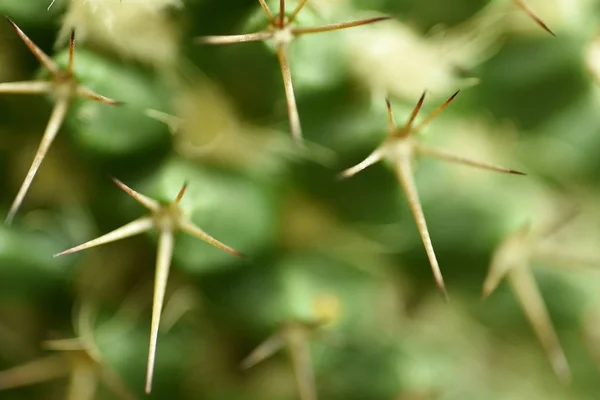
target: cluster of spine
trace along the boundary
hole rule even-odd
[[[418,156],[428,156],[447,161],[504,173],[525,175],[520,172],[446,152],[419,142],[416,135],[451,103],[458,93],[456,92],[430,114],[417,123],[417,118],[425,99],[425,93],[421,96],[406,122],[400,126],[395,123],[390,101],[386,98],[388,121],[388,138],[362,161],[338,174],[340,179],[351,177],[368,167],[382,160],[390,161],[407,199],[428,257],[437,287],[447,301],[448,295],[429,233],[414,179],[413,166]],[[158,233],[154,295],[145,391],[151,393],[159,328],[174,245],[174,236],[177,231],[185,232],[235,256],[244,255],[214,238],[193,223],[179,205],[187,187],[185,183],[172,203],[164,205],[134,190],[115,178],[117,186],[147,209],[149,213],[111,232],[55,255],[61,256],[108,243],[153,230]],[[6,217],[6,226],[12,223],[43,160],[64,121],[70,106],[76,97],[113,106],[121,106],[120,102],[94,92],[79,83],[74,73],[75,53],[75,30],[71,31],[69,43],[69,55],[67,67],[63,69],[47,55],[11,20],[7,18],[15,31],[50,75],[50,79],[21,82],[0,83],[0,93],[35,94],[51,94],[55,104],[33,162]],[[520,266],[536,255],[530,238],[544,236],[526,226],[507,239],[499,248],[494,257],[488,277],[484,284],[484,296],[491,294],[506,274],[511,282],[559,378],[564,381],[570,380],[569,368],[531,273]],[[300,152],[304,147],[300,117],[296,104],[288,49],[299,36],[333,31],[386,21],[393,17],[386,16],[313,27],[296,26],[296,18],[308,0],[301,0],[291,12],[287,12],[285,0],[280,0],[278,13],[273,12],[264,0],[258,0],[268,21],[267,28],[258,32],[226,36],[207,36],[198,38],[198,42],[204,44],[229,44],[269,40],[274,46],[283,79],[291,135]],[[310,364],[305,347],[309,332],[331,320],[332,316],[327,312],[309,323],[290,322],[262,344],[241,364],[249,368],[285,346],[290,349],[296,372],[300,397],[304,400],[311,400],[317,397]],[[77,338],[47,342],[47,347],[54,350],[76,352],[76,364],[97,370],[106,384],[122,398],[133,398],[116,376],[106,368],[93,341],[89,307],[82,309],[81,323],[76,327]],[[39,370],[51,370],[50,378],[66,371],[62,358],[51,357],[36,361],[29,366]],[[554,35],[548,26],[521,0],[514,0],[515,4],[532,17],[543,29]],[[18,369],[2,376],[5,383],[20,376]],[[169,115],[156,111],[154,116],[168,119]],[[73,393],[79,393],[76,384]]]

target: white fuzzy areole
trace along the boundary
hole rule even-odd
[[[272,40],[276,46],[286,46],[293,41],[294,35],[292,32],[292,27],[290,23],[282,28],[278,28],[274,30]]]
[[[77,89],[79,86],[78,82],[76,81],[74,77],[68,77],[61,81],[53,81],[53,91],[52,95],[53,95],[55,99],[73,99],[76,95]]]
[[[412,160],[415,155],[415,150],[417,143],[416,139],[412,136],[405,136],[407,137],[393,138],[389,139],[383,143],[382,148],[384,152],[384,156],[393,161],[400,160]]]
[[[182,213],[178,206],[173,204],[165,205],[155,214],[154,219],[155,229],[162,231],[174,232],[178,229],[179,225],[180,218],[182,217]]]

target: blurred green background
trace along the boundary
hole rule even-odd
[[[259,344],[286,323],[332,313],[333,320],[310,338],[310,356],[320,400],[489,399],[597,399],[600,393],[600,270],[600,174],[600,2],[596,0],[532,0],[528,3],[558,36],[552,37],[509,0],[309,0],[297,23],[308,26],[392,14],[394,19],[374,25],[303,37],[292,43],[291,62],[299,113],[310,154],[296,152],[290,140],[281,74],[272,48],[260,42],[204,47],[195,41],[196,36],[236,34],[265,26],[258,0],[59,0],[47,11],[50,1],[0,0],[0,12],[12,18],[35,43],[64,63],[69,30],[76,29],[75,71],[82,84],[126,104],[117,108],[80,100],[75,103],[39,172],[13,226],[0,228],[0,372],[48,356],[43,340],[73,337],[80,304],[93,304],[94,337],[104,361],[139,399],[281,400],[298,398],[292,360],[284,351],[245,371],[239,364]],[[344,182],[335,174],[365,158],[387,134],[385,95],[390,96],[398,124],[404,122],[423,91],[428,90],[423,113],[430,112],[459,88],[461,94],[422,134],[421,140],[450,152],[527,172],[527,176],[508,176],[423,158],[415,176],[436,253],[448,287],[450,302],[445,304],[437,292],[419,233],[392,168],[383,162]],[[158,201],[170,202],[186,179],[190,185],[182,205],[205,231],[251,257],[241,261],[183,233],[177,236],[159,342],[153,393],[143,394],[157,235],[143,235],[64,257],[51,255],[108,232],[142,215],[144,210],[111,183],[110,175]],[[510,285],[504,283],[485,301],[480,296],[495,247],[528,221],[542,230],[574,206],[578,216],[553,239],[548,263],[531,260],[531,267],[574,376],[570,385],[560,384]],[[28,169],[50,113],[52,98],[4,94],[0,98],[0,207],[5,215]],[[28,80],[40,75],[40,65],[7,23],[0,25],[0,82]],[[66,399],[68,378],[3,390],[8,375],[0,373],[0,399]],[[102,383],[93,399],[117,398]],[[65,358],[70,369],[87,365],[77,358]]]

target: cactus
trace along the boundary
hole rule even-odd
[[[0,24],[0,175],[2,208],[8,223],[0,228],[0,399],[144,398],[265,400],[518,399],[595,399],[600,368],[600,336],[596,330],[600,257],[598,154],[600,150],[598,8],[596,0],[422,0],[228,0],[67,0],[27,1],[5,0],[0,7],[11,23]],[[18,96],[10,93],[37,93],[48,97]],[[476,168],[454,167],[431,158]]]

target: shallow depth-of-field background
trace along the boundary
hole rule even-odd
[[[291,143],[281,74],[272,48],[260,42],[208,47],[194,40],[199,36],[243,33],[262,28],[265,20],[257,0],[59,0],[48,10],[50,0],[0,0],[0,13],[10,17],[40,47],[64,64],[70,29],[76,31],[75,70],[82,84],[126,104],[117,108],[89,101],[75,101],[12,226],[0,228],[0,372],[53,354],[42,346],[45,340],[74,338],[78,322],[93,324],[95,341],[104,361],[138,399],[282,400],[299,398],[292,359],[285,350],[245,371],[239,364],[260,343],[286,323],[324,318],[328,321],[309,337],[310,359],[320,400],[475,400],[599,399],[600,391],[600,2],[596,0],[531,0],[527,2],[557,35],[553,38],[509,0],[309,0],[297,23],[306,26],[391,14],[395,18],[372,25],[302,37],[292,44],[291,61],[299,113],[309,151],[301,153]],[[527,176],[505,175],[427,158],[420,158],[415,178],[450,299],[446,304],[437,291],[425,251],[405,197],[389,164],[378,164],[345,181],[335,175],[366,157],[387,134],[385,96],[390,97],[398,124],[404,123],[423,91],[428,90],[422,114],[431,111],[459,88],[457,99],[422,132],[420,139],[440,149],[526,172]],[[111,175],[158,201],[171,202],[186,179],[190,185],[181,205],[206,232],[250,256],[241,260],[184,234],[177,235],[159,341],[153,392],[146,396],[144,389],[157,235],[142,235],[63,257],[52,255],[105,233],[142,215],[145,211],[110,181]],[[571,384],[560,383],[510,284],[505,281],[484,301],[481,291],[496,247],[529,222],[534,230],[554,233],[542,247],[532,233],[528,249],[508,249],[511,266],[532,271],[570,365]],[[3,219],[30,165],[51,111],[51,97],[0,94],[0,209]],[[65,361],[27,369],[29,375],[0,373],[0,400],[63,399],[68,394],[68,378],[3,390],[6,383],[59,371],[59,364],[83,378],[77,400],[82,400],[95,371],[79,352],[58,353]],[[0,24],[0,83],[44,77],[38,63],[7,22]],[[573,210],[577,215],[556,233],[551,226]],[[117,398],[101,383],[94,399]]]

